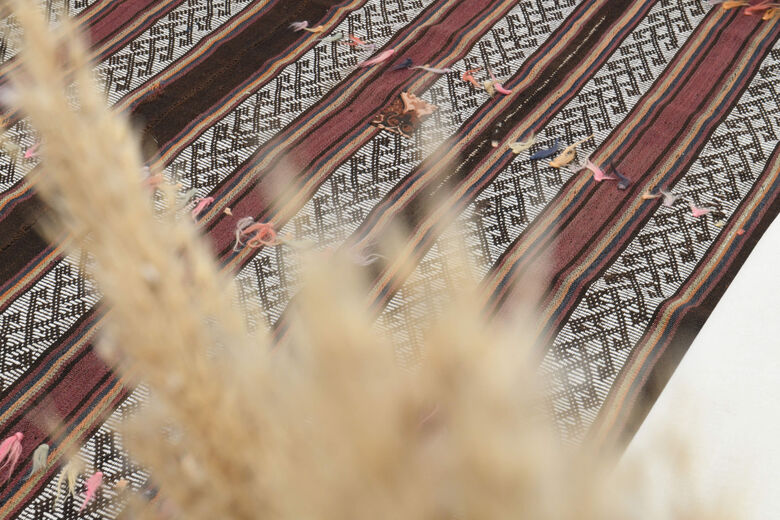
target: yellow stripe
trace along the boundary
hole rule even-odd
[[[13,188],[3,193],[3,200],[0,200],[0,211],[11,202],[11,200],[22,194],[27,191],[28,191],[29,187],[27,184],[21,184]]]
[[[47,269],[58,257],[62,252],[61,248],[58,247],[53,250],[37,264],[34,268],[15,284],[3,293],[0,297],[0,306],[4,305],[8,300],[14,298],[29,282],[29,281],[37,276],[43,271]]]

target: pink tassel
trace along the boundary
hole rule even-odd
[[[289,27],[295,32],[298,32],[307,28],[309,24],[308,21],[301,21],[299,22],[295,22],[291,23]]]
[[[79,510],[79,512],[83,511],[89,502],[93,499],[98,488],[102,485],[103,479],[103,473],[99,471],[90,476],[86,483],[86,490],[83,502]]]
[[[503,85],[499,83],[494,83],[494,87],[496,91],[504,95],[508,95],[512,93],[512,91],[503,87]]]
[[[21,442],[24,436],[20,431],[0,443],[0,469],[8,467],[8,471],[4,477],[0,477],[0,482],[5,482],[10,478],[18,462],[22,452],[22,446]]]
[[[349,37],[350,42],[343,42],[346,44],[355,47],[364,47],[369,45],[369,44],[358,37],[350,34],[348,37]]]
[[[360,66],[365,67],[377,64],[383,62],[387,60],[395,53],[395,49],[387,49],[376,56],[361,63]]]
[[[689,203],[689,206],[691,210],[692,215],[697,218],[699,218],[712,212],[714,210],[711,208],[700,208],[695,206],[691,203]]]
[[[466,71],[462,74],[461,79],[466,82],[471,83],[475,88],[479,89],[483,88],[481,83],[479,83],[473,75],[474,72],[477,72],[482,69],[481,68],[471,69]]]
[[[36,143],[25,151],[24,156],[25,159],[29,159],[37,156],[37,151],[40,144],[41,143]]]
[[[193,220],[197,220],[197,217],[210,205],[214,202],[214,197],[206,197],[204,198],[195,199],[197,200],[196,206],[193,209],[191,213]]]
[[[490,77],[493,81],[493,86],[495,90],[503,95],[508,95],[512,93],[512,91],[504,87],[497,79],[493,74],[492,70],[488,69]]]
[[[593,173],[593,177],[596,182],[600,182],[606,180],[617,180],[617,178],[613,176],[606,175],[604,171],[598,166],[591,162],[590,159],[586,159],[584,164],[584,168],[591,170]]]
[[[244,217],[239,220],[236,226],[235,236],[236,242],[232,251],[238,251],[244,244],[242,239],[254,234],[245,245],[252,248],[258,248],[264,246],[273,246],[280,243],[276,233],[272,226],[268,223],[255,223],[253,217]]]

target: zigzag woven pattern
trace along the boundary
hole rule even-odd
[[[299,257],[289,244],[233,250],[236,220],[244,215],[272,224],[279,233],[312,242],[317,248],[369,253],[389,228],[402,226],[401,247],[415,263],[410,273],[392,256],[371,264],[370,311],[393,340],[399,365],[418,362],[426,317],[434,316],[459,280],[449,238],[454,227],[470,258],[486,315],[497,320],[524,286],[541,285],[539,330],[532,331],[542,354],[541,368],[554,382],[549,405],[564,437],[618,443],[632,435],[699,327],[780,208],[780,20],[749,16],[694,0],[121,0],[36,0],[52,25],[70,17],[85,30],[106,101],[142,123],[146,139],[157,147],[148,161],[185,189],[215,199],[200,221],[222,264],[235,274],[249,322],[285,339],[289,307],[299,287]],[[88,468],[103,472],[107,485],[124,480],[135,490],[147,490],[148,475],[122,447],[121,425],[147,398],[146,388],[131,388],[94,352],[92,340],[102,327],[101,294],[87,276],[88,255],[63,255],[61,243],[45,241],[36,230],[46,211],[26,179],[38,160],[15,152],[33,147],[38,137],[28,121],[10,113],[4,116],[6,143],[0,151],[0,438],[24,432],[26,462],[37,444],[52,443],[51,469],[26,479],[28,465],[21,465],[0,489],[0,519],[117,518],[123,506],[108,485],[81,514],[73,497],[56,502],[56,473],[64,455],[35,417],[46,403],[54,403],[62,421],[62,437],[75,441]],[[554,166],[530,156],[557,143],[566,146],[580,141],[579,156],[629,180],[597,182],[590,169]],[[0,82],[13,69],[23,34],[11,16],[0,19]],[[322,33],[295,32],[287,28],[302,12]],[[412,102],[437,109],[421,118],[405,117],[403,111]],[[358,64],[391,47],[395,55],[369,68]],[[533,137],[531,149],[515,153],[510,145]],[[281,174],[287,181],[278,197],[268,195]],[[373,46],[347,45],[351,34]],[[508,90],[493,92],[492,76]],[[404,61],[442,71],[403,67]]]

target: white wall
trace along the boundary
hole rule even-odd
[[[736,494],[741,496],[740,517],[746,519],[780,519],[780,219],[777,219],[762,238],[728,289],[687,353],[626,452],[624,465],[638,457],[651,457],[658,448],[657,441],[672,430],[693,450],[692,472],[695,487],[720,498]]]

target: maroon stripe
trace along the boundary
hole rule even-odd
[[[440,50],[461,37],[461,32],[452,32],[446,28],[466,26],[485,12],[494,11],[501,0],[486,3],[482,0],[466,0],[456,5],[442,20],[425,28],[418,39],[401,48],[396,47],[395,59],[369,69],[372,74],[383,73],[381,80],[375,81],[342,103],[344,110],[335,112],[296,140],[282,160],[278,160],[266,169],[253,174],[248,166],[251,158],[237,174],[225,180],[214,196],[220,198],[225,184],[240,176],[254,175],[258,178],[228,203],[236,215],[258,215],[265,214],[297,192],[315,171],[311,167],[326,154],[336,149],[346,149],[352,154],[371,137],[360,140],[354,137],[363,131],[376,112],[400,94],[418,76],[415,71],[405,70],[389,72],[392,67],[408,57],[416,63],[435,62],[441,54]],[[222,255],[229,254],[236,220],[220,214],[208,227],[217,251]],[[305,120],[310,113],[316,113],[334,102],[335,92],[331,94],[301,116]],[[277,146],[278,141],[284,137],[283,132],[264,146],[254,156],[261,155]],[[465,47],[462,52],[450,59],[454,62],[469,50]],[[435,82],[437,78],[433,77],[425,83],[424,88]],[[293,172],[300,172],[291,183],[289,175]],[[353,77],[367,73],[363,70],[353,73]],[[514,6],[508,5],[501,12],[506,12]],[[473,38],[481,38],[482,31]],[[386,47],[393,47],[395,43],[391,42]]]
[[[293,32],[288,26],[294,21],[306,19],[313,25],[318,25],[334,11],[352,0],[299,0],[292,9],[288,2],[276,0],[270,9],[235,34],[220,41],[218,48],[203,61],[169,84],[163,86],[156,95],[150,96],[134,108],[134,113],[146,121],[147,132],[154,136],[158,143],[167,143],[177,135],[193,120],[217,104],[255,72],[267,66],[275,60],[296,50],[301,54],[317,43],[313,40],[306,46],[302,46],[303,41],[311,35],[305,32]]]
[[[7,388],[3,388],[0,394],[0,412],[22,397],[25,390],[43,377],[49,366],[56,362],[71,346],[72,342],[88,333],[88,329],[93,325],[96,317],[93,311],[84,315],[63,334],[59,341],[48,349],[39,357],[34,366]]]
[[[677,367],[682,358],[746,260],[764,233],[780,213],[780,192],[776,189],[764,195],[767,201],[750,226],[746,227],[737,252],[723,261],[724,268],[715,276],[708,279],[708,286],[703,296],[697,297],[697,302],[683,310],[674,322],[670,322],[667,326],[669,332],[664,340],[653,348],[661,351],[647,375],[641,383],[641,387],[628,412],[628,418],[621,428],[610,433],[621,448],[627,446]],[[710,247],[710,251],[717,250],[737,230],[731,225],[722,229],[718,240]],[[625,366],[636,365],[636,353],[642,351],[648,337],[653,333],[655,329],[649,329],[632,353]],[[754,185],[746,200],[750,199],[760,187],[762,179],[772,172],[766,168]],[[670,299],[657,310],[652,319],[653,324],[657,316],[662,315],[674,300]],[[780,145],[766,164],[771,165],[780,153]],[[691,283],[689,282],[678,290],[678,294],[683,293]],[[729,221],[737,221],[739,214],[738,210]],[[699,265],[706,263],[709,259],[706,254]],[[695,278],[695,271],[688,280]]]
[[[87,348],[78,355],[58,376],[56,383],[37,393],[34,399],[4,421],[0,427],[0,434],[4,438],[20,430],[25,436],[43,433],[47,426],[44,421],[52,419],[68,421],[79,408],[79,404],[96,392],[99,385],[103,383],[106,376],[111,374],[111,370],[93,348]]]
[[[118,2],[114,1],[110,7],[100,12],[97,18],[91,19],[87,34],[94,46],[101,43],[120,31],[129,24],[144,11],[158,4],[161,0],[126,0]],[[128,35],[128,39],[134,37],[162,16],[185,0],[176,0],[156,17],[151,19]]]
[[[692,73],[686,81],[652,118],[644,117],[636,124],[645,128],[636,135],[635,143],[624,143],[624,151],[614,163],[617,169],[636,182],[626,191],[616,190],[613,185],[601,186],[593,181],[588,184],[585,194],[567,221],[560,226],[547,242],[520,260],[521,269],[511,283],[511,287],[521,287],[530,276],[547,288],[542,306],[546,306],[561,288],[561,282],[579,265],[579,260],[587,254],[591,245],[598,242],[642,192],[654,188],[645,181],[675,149],[675,144],[689,132],[693,120],[715,93],[719,92],[740,59],[744,57],[748,44],[763,22],[757,17],[736,16],[729,24],[697,67],[691,67]],[[568,304],[561,307],[558,318],[548,325],[546,332],[540,339],[540,344],[547,344],[572,312],[582,293],[603,271],[630,241],[636,231],[644,225],[656,209],[656,204],[645,204],[623,228],[618,245],[598,257],[597,261],[588,268],[587,275],[567,297]],[[686,171],[719,123],[721,118],[715,117],[700,131],[695,141],[695,147],[664,184],[674,184]],[[757,58],[742,82],[723,103],[722,107],[726,108],[735,102],[760,66],[761,58]],[[542,274],[535,272],[531,275],[529,267],[534,259],[546,254],[549,264],[549,271]],[[780,34],[780,30],[774,30],[772,41]],[[767,46],[761,53],[762,58],[772,46]],[[701,86],[712,85],[710,90]],[[566,196],[562,191],[559,200]],[[724,109],[722,118],[728,113]]]
[[[16,432],[20,432],[24,434],[23,451],[20,461],[29,461],[33,451],[43,442],[55,447],[73,427],[77,426],[76,421],[81,414],[89,411],[98,395],[105,389],[117,384],[117,379],[94,350],[89,349],[72,369],[62,375],[57,385],[50,388],[47,393],[28,405],[23,414],[17,414],[2,425],[2,437],[6,438]],[[22,478],[29,473],[29,465],[23,463],[16,467],[11,479],[1,488],[0,503],[5,502],[14,493]],[[126,389],[112,403],[110,410],[129,394]],[[82,441],[90,431],[81,431],[78,436]],[[98,420],[96,425],[90,430],[98,429],[102,422]]]

